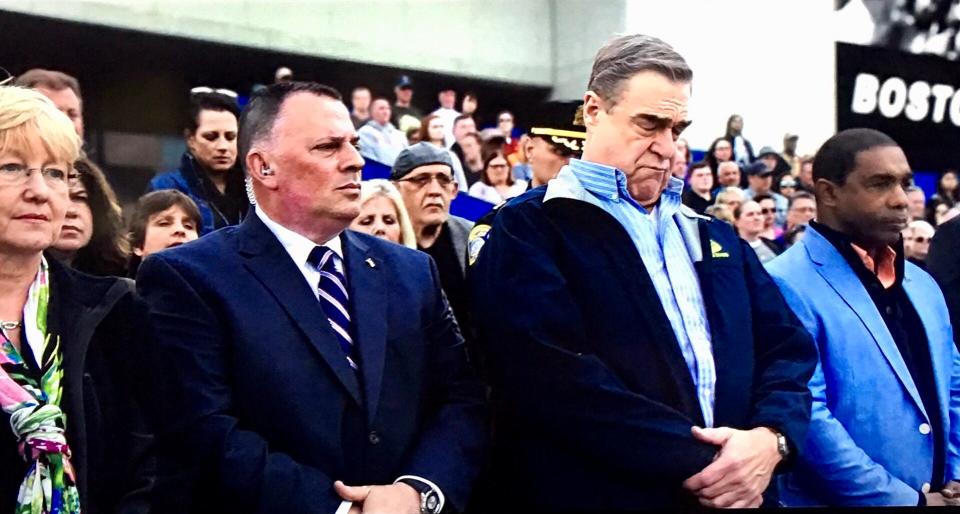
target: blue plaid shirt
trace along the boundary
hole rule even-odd
[[[629,195],[626,175],[616,168],[571,158],[569,166],[564,167],[555,180],[550,182],[545,200],[556,197],[572,198],[596,205],[618,220],[631,237],[651,278],[676,337],[696,389],[706,427],[713,427],[716,375],[708,320],[697,274],[680,229],[673,218],[681,206],[682,180],[672,177],[657,206],[651,214]]]

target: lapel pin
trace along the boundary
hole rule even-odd
[[[371,258],[367,258],[365,261],[369,268],[374,268],[376,267],[375,261]]]

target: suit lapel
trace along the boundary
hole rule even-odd
[[[310,345],[314,347],[331,369],[358,405],[362,404],[360,388],[355,372],[350,367],[319,303],[290,256],[272,233],[255,213],[246,217],[240,229],[240,252],[245,258],[244,265],[271,294],[287,313],[292,321],[302,332]]]
[[[801,243],[806,247],[808,255],[817,266],[817,271],[858,317],[871,335],[882,353],[920,410],[926,414],[916,386],[894,341],[873,300],[867,292],[863,284],[836,248],[813,228],[808,228],[807,235]]]
[[[363,380],[369,420],[373,420],[377,410],[385,359],[388,298],[385,283],[385,261],[372,249],[354,233],[346,231],[341,238],[344,250],[348,285],[352,308],[357,349],[360,356],[360,370]]]
[[[934,376],[941,415],[941,419],[949,420],[949,410],[952,361],[954,345],[950,344],[946,346],[946,351],[934,328],[940,326],[945,322],[949,323],[949,320],[939,319],[933,309],[929,309],[930,299],[913,279],[913,273],[909,271],[910,267],[905,265],[905,275],[903,285],[908,297],[923,325],[932,362],[932,369]]]

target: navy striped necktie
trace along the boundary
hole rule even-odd
[[[320,273],[318,288],[319,300],[324,311],[350,366],[355,370],[359,369],[354,358],[354,343],[352,339],[353,330],[352,325],[352,317],[349,311],[349,299],[344,276],[337,268],[336,264],[339,257],[330,248],[323,246],[317,246],[310,254],[308,262],[316,267]]]

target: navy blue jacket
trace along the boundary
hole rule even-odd
[[[352,485],[389,484],[402,475],[417,475],[438,484],[451,508],[463,511],[485,447],[483,389],[469,373],[463,341],[440,288],[436,267],[425,254],[350,230],[341,235],[360,371],[351,370],[321,307],[292,259],[257,215],[249,215],[241,226],[225,228],[192,243],[150,256],[139,269],[138,286],[151,307],[159,341],[160,366],[164,374],[163,424],[157,440],[160,447],[157,512],[233,512],[334,514],[341,501],[331,486],[336,479]]]
[[[508,490],[518,498],[516,508],[555,511],[634,510],[694,505],[696,499],[682,490],[681,483],[710,464],[718,448],[693,440],[690,427],[704,423],[692,379],[650,277],[630,237],[617,220],[598,207],[580,201],[556,197],[544,203],[545,188],[537,188],[510,202],[497,213],[490,236],[470,274],[475,319],[493,392],[495,448],[491,492]],[[814,344],[748,245],[738,238],[728,224],[683,210],[676,215],[699,236],[701,259],[694,259],[708,313],[717,372],[714,425],[746,429],[764,426],[783,432],[795,452],[809,422],[811,398],[806,386],[815,366]]]
[[[229,171],[228,181],[226,193],[239,211],[239,215],[219,209],[213,201],[214,189],[213,184],[202,176],[204,172],[200,169],[195,159],[189,152],[185,152],[181,159],[181,165],[178,169],[160,174],[152,178],[148,185],[147,192],[168,189],[175,189],[189,196],[196,204],[201,216],[202,225],[199,231],[200,235],[207,234],[219,228],[238,224],[241,220],[246,211],[248,203],[245,196],[243,172],[238,166]]]

